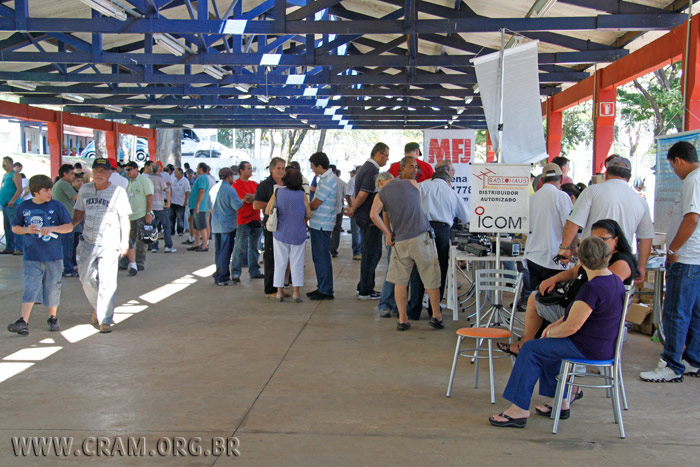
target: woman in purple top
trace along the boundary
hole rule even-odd
[[[588,282],[582,285],[574,301],[569,304],[563,317],[545,328],[540,339],[527,341],[521,348],[503,395],[505,399],[513,403],[509,408],[497,415],[492,415],[488,420],[494,426],[523,428],[530,414],[529,407],[535,384],[539,379],[539,394],[553,399],[557,384],[556,378],[563,358],[599,359],[609,359],[613,357],[615,343],[618,333],[624,300],[625,288],[620,278],[608,269],[611,252],[609,247],[601,238],[589,237],[582,242],[579,248],[579,259],[588,276]],[[535,406],[537,414],[550,417],[552,403]],[[564,398],[560,418],[568,418],[570,411],[568,400]]]
[[[306,220],[310,219],[311,213],[309,202],[302,187],[303,179],[300,171],[292,168],[288,168],[282,178],[283,186],[276,191],[270,199],[264,214],[269,215],[272,209],[276,204],[277,212],[277,231],[273,233],[274,255],[274,271],[273,286],[277,288],[277,300],[281,302],[284,298],[284,287],[286,270],[289,263],[293,290],[292,301],[301,302],[300,289],[303,285],[304,278],[305,244],[307,233]]]

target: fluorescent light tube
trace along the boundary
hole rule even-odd
[[[173,124],[174,124],[174,120],[170,119],[164,119],[162,120],[164,123]]]
[[[224,76],[228,74],[228,72],[222,68],[216,65],[203,65],[202,70],[207,74],[218,80],[222,80]]]
[[[106,16],[113,17],[123,21],[127,19],[127,16],[125,10],[115,2],[108,0],[81,0],[81,2],[89,6],[95,10]]]
[[[7,81],[7,84],[13,87],[24,89],[30,91],[35,91],[37,87],[34,83],[23,81]]]
[[[81,96],[76,94],[68,93],[64,93],[60,95],[65,99],[73,101],[82,103],[84,101],[84,97]]]
[[[119,106],[111,105],[105,105],[104,108],[113,112],[122,112],[123,110],[123,108]]]
[[[179,56],[183,55],[188,52],[188,48],[171,35],[167,33],[154,33],[153,37],[156,43],[160,45],[167,50],[172,53]]]

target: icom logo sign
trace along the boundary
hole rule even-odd
[[[477,227],[480,229],[485,229],[493,231],[515,232],[520,231],[523,227],[523,216],[516,216],[516,217],[505,215],[498,215],[496,216],[486,215],[486,209],[482,206],[478,206],[475,210],[475,214],[477,214]]]

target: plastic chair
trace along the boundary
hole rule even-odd
[[[480,359],[489,358],[489,368],[491,403],[495,405],[495,395],[493,362],[494,358],[506,358],[510,356],[496,349],[498,352],[504,354],[494,356],[492,343],[493,339],[508,339],[512,341],[513,316],[516,303],[514,302],[510,311],[501,304],[496,304],[490,307],[486,312],[482,312],[482,305],[478,299],[480,293],[487,292],[500,293],[504,292],[513,293],[514,297],[518,297],[522,281],[522,274],[511,270],[493,269],[476,270],[475,284],[476,290],[476,320],[473,327],[462,328],[455,331],[458,337],[446,395],[450,398],[457,364],[458,357],[468,357],[475,361],[475,388],[478,388],[479,364]],[[461,348],[463,338],[476,338],[476,346],[472,348]],[[484,341],[488,342],[485,350],[482,346]],[[487,355],[479,354],[487,350]],[[507,329],[502,328],[506,325]]]
[[[600,384],[585,384],[575,383],[578,387],[606,389],[607,394],[612,400],[614,418],[619,427],[620,437],[626,438],[620,405],[620,399],[622,399],[624,410],[628,410],[621,365],[621,353],[624,340],[625,321],[631,297],[634,292],[633,286],[625,286],[626,291],[621,319],[617,336],[614,357],[608,360],[568,359],[562,360],[560,373],[557,377],[558,382],[551,416],[554,420],[553,433],[556,434],[558,430],[560,415],[566,385],[570,388],[574,385],[575,376],[596,377],[604,381]],[[572,371],[573,365],[579,365],[594,366],[600,368],[600,374],[586,372],[578,373]],[[568,396],[570,401],[572,395],[570,389]]]

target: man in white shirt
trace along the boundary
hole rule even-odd
[[[565,193],[560,190],[561,182],[563,174],[561,168],[555,163],[549,163],[544,166],[541,178],[543,183],[540,189],[530,197],[530,232],[527,238],[524,258],[527,262],[531,290],[537,290],[543,280],[561,272],[561,266],[555,263],[554,259],[562,242],[563,229],[572,208],[571,198]]]
[[[667,158],[676,175],[683,181],[681,191],[673,207],[667,234],[666,289],[662,319],[665,339],[663,351],[657,369],[639,374],[642,380],[650,382],[682,382],[684,375],[700,377],[700,226],[700,165],[695,147],[690,143],[683,141],[674,144],[668,151]]]
[[[461,197],[451,187],[452,176],[450,172],[451,165],[443,165],[435,171],[431,179],[421,182],[420,185],[422,207],[435,234],[435,241],[440,267],[441,276],[440,289],[440,300],[442,300],[444,293],[446,275],[448,268],[450,241],[450,230],[456,217],[465,225],[469,221],[469,213],[467,207]]]
[[[177,227],[177,232],[179,236],[183,235],[185,227],[185,222],[184,218],[186,205],[187,207],[191,187],[181,168],[174,169],[174,177],[172,178],[171,187],[172,194],[169,212],[171,231],[171,235],[174,235]]]
[[[577,200],[564,228],[561,245],[558,254],[568,259],[571,255],[570,248],[579,228],[583,228],[582,239],[589,237],[592,224],[601,219],[613,219],[619,223],[629,243],[635,245],[634,238],[636,234],[638,258],[639,280],[643,280],[646,264],[650,253],[654,230],[647,203],[628,183],[631,176],[631,164],[629,160],[623,157],[615,155],[608,158],[606,165],[605,183],[593,185],[585,189]]]

